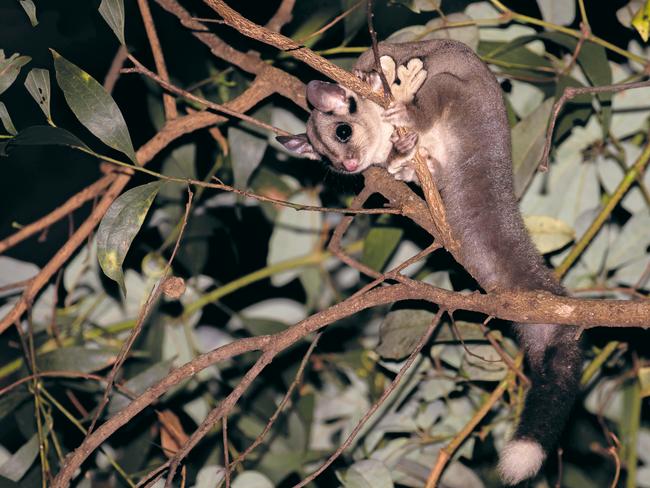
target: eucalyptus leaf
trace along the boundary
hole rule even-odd
[[[387,262],[389,257],[393,254],[403,235],[403,230],[395,227],[374,227],[368,233],[364,241],[364,247],[361,262],[377,271],[381,271]]]
[[[542,254],[546,254],[558,250],[562,248],[575,239],[575,232],[573,228],[561,220],[547,216],[536,216],[525,216],[524,220],[527,229],[538,251]]]
[[[625,5],[616,11],[616,16],[619,22],[624,26],[631,29],[633,28],[632,24],[632,20],[635,14],[642,9],[645,0],[631,0]]]
[[[50,100],[51,96],[50,79],[49,71],[45,69],[33,68],[28,74],[25,81],[25,87],[44,113],[49,121],[51,119]]]
[[[646,209],[638,212],[631,217],[625,224],[621,232],[612,244],[608,253],[605,266],[609,270],[617,268],[633,260],[641,258],[647,254],[646,250],[650,245],[650,211]]]
[[[249,178],[262,161],[268,144],[266,139],[251,134],[235,127],[228,128],[228,139],[231,153],[231,157],[234,179],[234,186],[243,189],[247,188]]]
[[[380,461],[372,459],[367,459],[355,462],[346,472],[344,476],[340,478],[345,488],[393,488],[394,486],[390,472],[384,463]]]
[[[115,200],[106,213],[99,226],[97,233],[97,254],[99,263],[105,274],[119,284],[122,291],[126,296],[122,266],[124,260],[134,238],[139,231],[151,205],[161,186],[161,182],[155,182],[130,189]]]
[[[126,45],[124,34],[124,23],[125,17],[123,0],[102,0],[98,11],[113,31],[122,45]]]
[[[278,213],[274,228],[270,239],[267,260],[269,266],[294,258],[304,256],[314,251],[319,239],[322,226],[322,213],[317,212],[297,210],[284,206]],[[320,199],[312,192],[300,192],[292,197],[289,201],[299,204],[320,206]],[[271,279],[274,286],[283,286],[299,275],[301,269],[297,268],[292,270],[274,274]]]
[[[72,346],[55,349],[37,356],[37,363],[39,370],[48,371],[75,371],[81,373],[91,373],[105,368],[113,363],[117,356],[117,350],[110,348],[88,348],[81,346]]]
[[[451,39],[460,41],[470,46],[473,50],[477,49],[479,41],[479,31],[477,26],[471,22],[473,20],[464,13],[453,13],[448,15],[443,19],[439,17],[434,18],[423,25],[411,25],[398,30],[391,34],[388,38],[392,43],[418,41],[433,39]],[[468,25],[461,27],[445,27],[449,23],[457,23],[460,22],[468,22]]]
[[[0,476],[8,479],[14,482],[18,482],[27,472],[38,456],[40,444],[38,434],[35,434],[24,444],[6,461],[0,467]],[[45,436],[49,429],[46,428]]]
[[[394,3],[403,5],[412,11],[416,13],[426,12],[439,10],[441,5],[441,0],[390,0],[390,3]]]
[[[148,388],[166,376],[172,367],[172,360],[158,362],[131,378],[122,385],[125,389],[137,395],[141,394]],[[109,414],[111,415],[118,412],[127,406],[131,402],[131,398],[120,391],[115,391],[111,399],[107,408]]]
[[[12,121],[9,113],[4,103],[0,101],[0,119],[5,129],[8,133],[12,135],[16,135],[17,131]]]
[[[54,61],[57,81],[64,94],[66,101],[80,122],[92,133],[107,145],[123,153],[135,162],[136,158],[129,132],[122,114],[119,108],[113,99],[97,81],[88,74],[53,50],[51,50]]]
[[[20,0],[21,5],[28,17],[32,26],[35,27],[38,23],[35,4],[34,5],[33,0]]]
[[[0,94],[7,90],[13,83],[19,74],[21,68],[31,60],[31,58],[27,56],[21,56],[17,53],[15,53],[9,58],[5,60],[4,55],[0,56]]]
[[[568,25],[572,24],[575,17],[575,2],[571,0],[537,0],[543,19],[547,22],[559,25]]]
[[[9,143],[10,146],[30,146],[53,145],[59,145],[71,147],[88,149],[86,145],[78,138],[73,134],[66,130],[58,127],[46,126],[34,126],[21,130]]]
[[[264,475],[258,472],[254,471],[244,471],[235,478],[232,484],[232,488],[273,488],[273,483]]]
[[[461,372],[469,379],[473,381],[499,381],[504,378],[508,370],[508,366],[501,358],[498,352],[491,345],[485,344],[474,344],[465,346],[471,353],[470,355],[466,350],[461,367]]]
[[[220,486],[225,477],[225,468],[217,465],[209,465],[201,468],[197,474],[196,479],[196,483],[192,488],[214,488]]]
[[[388,314],[381,325],[380,332],[380,343],[375,351],[383,358],[397,360],[408,356],[413,350],[430,324],[435,315],[429,311],[414,309],[402,309],[392,311]]]
[[[517,123],[512,129],[512,149],[515,193],[517,197],[521,197],[536,171],[540,161],[546,139],[546,131],[554,100],[549,98],[540,105],[529,115]]]

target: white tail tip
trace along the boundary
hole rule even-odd
[[[535,476],[540,469],[546,456],[540,444],[536,441],[519,439],[521,440],[513,440],[508,443],[500,454],[500,459],[498,468],[501,478],[506,485],[514,485],[519,483],[528,478]]]

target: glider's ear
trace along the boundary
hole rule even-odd
[[[331,112],[337,114],[347,113],[348,108],[347,98],[345,90],[339,85],[332,83],[320,81],[310,81],[307,86],[307,99],[314,108],[325,113]]]
[[[315,151],[308,139],[306,133],[289,136],[277,136],[275,139],[287,149],[292,152],[310,159],[317,160],[321,159],[320,155]]]

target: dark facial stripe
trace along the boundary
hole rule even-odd
[[[348,99],[349,113],[352,114],[356,113],[357,109],[357,105],[356,101],[353,97],[349,97]]]

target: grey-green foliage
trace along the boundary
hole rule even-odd
[[[553,134],[549,173],[537,171],[553,106],[565,88],[620,83],[641,76],[643,66],[588,40],[515,21],[503,24],[501,14],[491,2],[457,2],[418,0],[381,5],[391,15],[375,18],[382,35],[401,40],[448,37],[464,41],[481,55],[502,83],[512,129],[515,186],[528,227],[539,249],[558,266],[600,213],[647,144],[650,121],[650,87],[613,94],[582,95],[563,107]],[[186,279],[186,292],[178,299],[163,297],[155,304],[123,369],[102,422],[184,362],[243,337],[277,334],[355,293],[372,280],[324,251],[332,229],[344,218],[339,214],[298,210],[211,189],[193,187],[194,200],[171,272]],[[317,486],[372,487],[422,487],[441,449],[468,424],[498,382],[508,377],[509,390],[454,454],[441,484],[466,488],[499,486],[494,468],[496,453],[511,433],[523,391],[500,354],[517,355],[516,343],[495,326],[488,334],[501,346],[497,352],[478,323],[485,318],[456,311],[447,315],[403,379]],[[35,364],[40,371],[65,371],[75,377],[44,377],[39,384],[78,419],[85,420],[76,405],[94,411],[106,385],[91,374],[105,375],[164,267],[181,228],[188,195],[187,185],[169,182],[164,187],[149,173],[113,202],[94,236],[65,264],[58,288],[55,281],[31,303],[30,321],[19,325],[24,333],[35,332]],[[392,381],[434,317],[436,307],[411,302],[365,310],[328,325],[300,380],[264,441],[231,476],[233,488],[268,487],[296,483],[328,458]],[[609,447],[594,416],[601,415],[622,446],[617,452],[623,467],[639,466],[627,486],[648,486],[650,430],[641,402],[650,394],[650,370],[643,336],[617,329],[605,335],[598,331],[587,333],[587,363],[602,351],[613,350],[593,377],[565,437],[562,487],[609,486],[615,466],[593,466],[591,446]],[[221,182],[299,205],[348,206],[353,185],[310,161],[291,158],[265,129],[231,120],[203,132],[184,135],[147,166],[167,177]],[[648,294],[650,173],[644,172],[562,280],[570,292],[592,296],[642,299]],[[73,149],[91,153],[89,137],[64,123],[66,114],[56,113],[58,90],[50,90],[48,70],[33,67],[22,86],[21,69],[30,58],[0,51],[0,116],[7,133],[1,136],[2,152],[18,159],[24,147],[34,151],[51,144],[64,154]],[[116,102],[88,73],[54,52],[56,82],[80,123],[107,145],[134,160],[131,132],[137,142],[151,136],[149,127],[129,126]],[[312,336],[279,355],[244,394],[229,417],[230,461],[261,433],[293,381]],[[399,216],[356,215],[341,243],[355,259],[378,271],[388,271],[430,244],[430,239]],[[245,353],[205,369],[160,397],[154,408],[175,410],[188,435],[241,380],[259,354]],[[18,426],[1,435],[0,474],[27,483],[40,473],[33,384],[31,380],[0,396],[0,419]],[[241,95],[252,82],[252,75],[208,56],[200,66],[185,67],[164,43],[174,81],[219,104]],[[156,418],[145,411],[125,427],[127,434],[109,438],[106,446],[135,478],[164,462]],[[186,485],[201,488],[225,484],[223,444],[219,425],[187,462]],[[344,48],[333,60],[349,63],[365,37],[363,5],[337,25],[303,42],[316,49]],[[322,0],[315,5],[298,2],[284,33],[301,40],[356,3],[345,0]],[[404,273],[442,289],[467,292],[475,285],[439,251]],[[293,134],[305,131],[305,113],[275,96],[259,102],[252,115]],[[37,266],[0,256],[1,309],[12,307],[18,293],[4,287],[37,274]],[[68,451],[79,434],[54,403],[41,394],[41,415]],[[580,14],[573,2],[538,0],[542,20],[568,26]],[[0,362],[2,385],[29,374],[26,362],[6,338],[7,358]],[[124,7],[121,1],[103,0],[98,11],[124,45]],[[51,125],[41,125],[43,115],[29,102],[34,122],[25,126],[9,93],[27,89]],[[91,457],[83,466],[80,480],[117,476],[105,457]],[[262,50],[264,62],[307,79],[287,53]],[[160,92],[152,90],[148,100],[153,128],[163,126]],[[633,0],[619,10],[618,20],[628,28],[644,2]],[[647,60],[650,50],[638,40],[607,39]],[[182,54],[198,48],[193,36],[173,36]],[[43,158],[39,163],[67,171],[67,160]],[[108,285],[102,271],[130,293],[125,297]],[[125,112],[133,109],[120,92],[116,97]],[[598,15],[597,7],[586,3],[588,18]],[[81,211],[69,223],[76,229]],[[91,65],[79,54],[79,66]],[[145,36],[128,34],[134,43]]]

